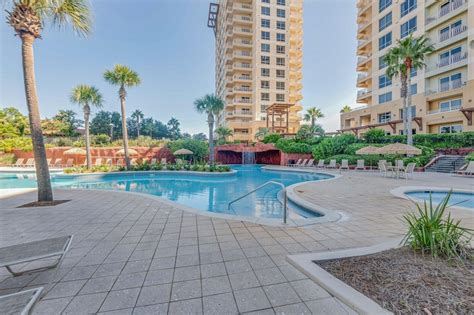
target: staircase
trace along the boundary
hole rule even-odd
[[[431,164],[424,170],[427,172],[452,173],[458,171],[465,163],[464,156],[452,155],[444,155],[440,156]]]

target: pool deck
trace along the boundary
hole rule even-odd
[[[407,181],[380,177],[378,173],[345,171],[339,179],[303,184],[294,189],[297,195],[320,208],[338,212],[343,216],[339,221],[315,224],[307,227],[277,227],[236,220],[209,217],[203,214],[189,212],[179,205],[138,194],[108,191],[66,190],[55,190],[55,198],[72,200],[54,207],[30,208],[16,208],[20,205],[36,200],[36,192],[10,191],[10,195],[0,197],[0,247],[8,245],[68,234],[75,234],[71,250],[56,274],[51,271],[11,278],[4,269],[0,269],[0,295],[38,286],[45,286],[47,292],[35,310],[36,314],[80,313],[141,314],[165,313],[176,314],[228,314],[254,312],[261,314],[287,313],[350,314],[355,313],[285,261],[287,255],[371,245],[399,237],[406,231],[400,217],[413,207],[410,201],[396,197],[390,193],[392,189],[403,186],[432,186],[473,190],[473,180],[444,174],[422,173]],[[464,226],[474,228],[474,216],[472,211],[453,209],[454,218],[462,218]]]

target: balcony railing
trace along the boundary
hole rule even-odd
[[[357,81],[365,79],[369,77],[368,73],[359,73],[357,77]]]
[[[252,42],[248,40],[236,40],[235,39],[234,44],[236,44],[251,45],[252,45]]]
[[[248,81],[252,80],[250,76],[237,76],[234,78],[242,80],[250,80]]]
[[[241,63],[234,64],[234,67],[243,68],[250,69],[252,67],[251,64],[242,63]]]
[[[366,96],[370,94],[371,92],[371,90],[369,89],[362,89],[358,91],[357,94],[357,98],[361,98]]]
[[[241,92],[252,92],[252,89],[250,88],[238,87],[234,87],[234,91]]]
[[[235,111],[234,111],[228,114],[233,115],[241,115],[248,116],[252,115],[252,112],[251,111],[237,110]]]
[[[371,22],[367,22],[363,23],[360,23],[358,26],[358,31],[362,30],[363,29],[368,26]]]
[[[437,16],[433,16],[429,17],[426,18],[426,22],[425,24],[427,25],[446,15],[462,6],[466,3],[466,0],[452,0],[449,4],[442,7],[439,11]]]
[[[251,53],[246,51],[242,51],[240,52],[235,52],[234,55],[240,57],[240,56],[245,57],[251,57]]]
[[[432,95],[433,94],[445,92],[456,89],[460,88],[466,84],[466,83],[461,80],[462,79],[456,79],[458,80],[453,80],[449,82],[440,84],[438,89],[428,89],[425,93],[426,96]]]
[[[451,106],[444,108],[439,108],[432,110],[431,110],[426,113],[430,114],[434,114],[448,112],[459,110],[461,107],[461,105],[457,105],[459,106]]]
[[[442,58],[440,60],[438,64],[437,63],[437,68],[439,68],[452,64],[459,62],[467,58],[467,52],[463,53],[456,53],[448,57]]]
[[[448,39],[456,36],[466,31],[467,30],[467,26],[465,25],[460,25],[452,28],[448,31],[440,34],[439,38],[439,42],[442,42],[448,40]]]
[[[249,99],[234,99],[234,103],[249,104],[251,103],[251,100]]]

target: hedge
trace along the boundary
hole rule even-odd
[[[413,144],[418,145],[430,147],[435,149],[442,148],[449,148],[474,147],[474,132],[463,132],[461,133],[439,134],[415,134],[413,137]],[[376,136],[369,138],[373,143],[377,143],[384,144],[400,142],[402,143],[406,143],[406,136],[400,135],[391,135],[380,137]]]
[[[276,147],[277,148],[286,153],[311,153],[312,151],[312,146],[304,142],[295,142],[294,140],[290,139],[286,139],[282,138],[277,141],[275,145]]]

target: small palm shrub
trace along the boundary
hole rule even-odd
[[[431,196],[429,202],[424,202],[423,206],[416,204],[416,211],[405,215],[403,218],[409,229],[402,242],[416,250],[420,250],[424,253],[428,251],[433,257],[442,256],[449,258],[470,258],[469,244],[472,237],[472,230],[460,226],[460,220],[454,221],[449,213],[446,217],[445,212],[448,207],[448,203],[452,193],[450,191],[445,198],[434,208]]]

